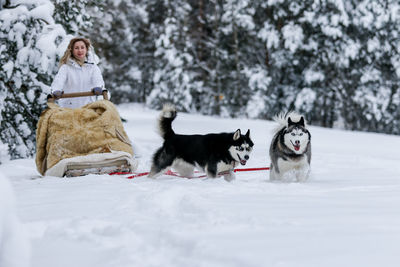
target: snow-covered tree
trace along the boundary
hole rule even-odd
[[[0,12],[0,64],[1,68],[0,75],[0,118],[1,124],[0,141],[8,145],[9,154],[12,159],[32,156],[35,151],[35,131],[38,118],[46,103],[46,96],[49,91],[49,85],[56,68],[56,61],[57,55],[61,54],[60,48],[67,46],[63,43],[67,37],[63,28],[55,23],[52,17],[54,6],[49,0],[31,1],[17,0],[13,1],[6,1]]]
[[[253,95],[247,106],[247,113],[253,117],[270,118],[279,113],[294,108],[294,103],[297,95],[302,89],[303,76],[302,72],[310,60],[311,53],[307,53],[307,48],[308,38],[305,31],[308,30],[301,19],[310,5],[310,1],[293,0],[295,1],[279,0],[281,1],[256,1],[254,21],[256,25],[257,35],[258,39],[255,39],[256,49],[259,53],[253,62],[258,64],[254,67],[249,69],[249,85],[252,89]]]
[[[347,2],[349,10],[353,10],[351,19],[352,31],[348,33],[353,43],[355,58],[353,63],[346,73],[348,73],[347,77],[351,84],[351,88],[346,89],[346,97],[352,101],[348,106],[344,107],[342,116],[345,118],[346,128],[400,134],[400,105],[399,98],[400,92],[399,88],[400,80],[400,1],[365,1],[351,1]]]
[[[189,28],[187,22],[187,18],[192,9],[190,5],[184,1],[167,1],[167,17],[163,22],[163,26],[162,31],[159,36],[155,41],[156,49],[154,56],[158,59],[160,63],[154,73],[153,79],[154,87],[146,101],[150,106],[159,108],[164,103],[168,102],[176,105],[179,110],[188,111],[193,109],[192,100],[193,102],[192,92],[201,87],[201,83],[196,81],[197,73],[191,69],[193,62],[193,57],[191,54],[191,44],[188,32]]]
[[[345,30],[350,26],[349,16],[349,11],[342,0],[325,0],[323,1],[309,1],[300,15],[299,22],[303,30],[304,36],[304,44],[299,48],[300,52],[299,64],[301,68],[297,71],[302,75],[298,77],[300,81],[295,97],[293,108],[306,115],[309,122],[327,127],[331,127],[341,122],[341,110],[346,100],[343,96],[343,91],[347,87],[343,74],[348,71],[349,62],[353,60],[352,43]]]
[[[264,24],[257,34],[265,44],[265,65],[260,68],[266,77],[263,84],[269,86],[261,90],[257,89],[248,107],[248,114],[254,117],[269,118],[278,112],[293,109],[305,114],[311,123],[328,127],[336,126],[350,129],[395,132],[398,115],[398,79],[399,37],[399,14],[400,10],[398,1],[381,1],[367,0],[362,1],[318,0],[294,1],[281,0],[277,1],[264,1],[257,9],[255,20],[256,25]],[[252,80],[257,80],[261,76],[253,76]]]
[[[83,35],[94,26],[90,15],[87,11],[90,7],[94,5],[96,7],[100,6],[101,8],[104,0],[90,1],[92,0],[77,0],[73,1],[67,0],[51,0],[55,7],[54,13],[54,17],[55,23],[62,25],[68,34],[76,35]]]
[[[399,53],[399,2],[393,0],[381,2],[376,0],[351,1],[337,0],[314,0],[238,1],[234,0],[216,1],[197,1],[179,2],[148,0],[152,7],[159,7],[157,20],[150,20],[150,30],[154,37],[155,50],[152,71],[146,71],[154,84],[149,84],[152,91],[146,102],[155,108],[165,101],[175,102],[203,113],[236,116],[246,115],[261,118],[270,118],[279,112],[295,109],[304,114],[311,123],[324,126],[377,131],[396,132],[399,101],[398,83]]]
[[[249,75],[257,66],[254,61],[256,60],[255,56],[258,52],[251,48],[252,45],[256,44],[255,40],[256,36],[255,26],[253,18],[255,11],[252,1],[227,0],[221,2],[221,7],[223,11],[219,22],[220,34],[217,41],[219,51],[216,55],[220,64],[217,73],[221,87],[220,92],[223,97],[222,102],[223,109],[222,114],[235,117],[244,115],[247,102],[251,96],[248,85],[249,79]]]
[[[96,5],[87,9],[91,16],[94,27],[88,30],[88,34],[96,46],[97,52],[102,62],[101,66],[106,85],[112,95],[112,101],[116,103],[136,101],[137,102],[144,102],[151,87],[151,80],[153,64],[154,40],[154,36],[150,29],[148,10],[152,4],[147,1],[116,1],[106,0],[100,5]]]

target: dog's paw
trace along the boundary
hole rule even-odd
[[[234,173],[231,173],[227,175],[224,175],[224,180],[228,182],[230,182],[236,179],[236,177]]]
[[[305,168],[299,169],[296,174],[297,183],[298,182],[306,182],[308,179],[310,172],[310,168],[306,167]]]
[[[207,177],[207,178],[211,178],[212,179],[217,178],[217,175],[213,173],[208,172],[206,173]]]
[[[155,178],[161,174],[161,172],[152,171],[152,169],[147,176],[147,178],[155,179]]]

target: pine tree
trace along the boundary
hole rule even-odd
[[[90,15],[87,11],[93,5],[96,7],[102,7],[103,0],[97,0],[94,4],[89,0],[77,0],[73,1],[67,0],[52,0],[55,7],[54,13],[54,17],[55,23],[60,24],[63,26],[67,33],[76,36],[83,35],[94,26]]]
[[[347,99],[350,99],[347,106],[344,107],[342,115],[345,119],[346,128],[353,129],[399,134],[400,103],[399,101],[400,53],[400,42],[398,37],[400,34],[400,3],[396,1],[351,1],[347,4],[352,11],[351,24],[352,27],[347,29],[348,34],[352,39],[357,49],[355,58],[351,65],[351,71],[347,71],[347,79],[352,82],[345,92]]]
[[[146,1],[124,1],[118,2],[107,0],[100,6],[97,5],[89,9],[94,27],[88,32],[96,46],[97,52],[102,62],[103,75],[107,87],[110,91],[112,95],[112,101],[115,103],[128,102],[145,102],[146,97],[152,86],[152,73],[154,45],[154,36],[150,30],[150,16],[146,8],[151,4]]]
[[[247,108],[247,113],[253,117],[265,118],[269,119],[278,113],[287,111],[294,108],[296,97],[302,89],[303,85],[303,71],[310,59],[310,54],[305,48],[308,42],[306,34],[306,26],[302,19],[311,1],[303,1],[299,0],[289,1],[284,0],[282,1],[257,1],[256,10],[254,18],[257,32],[257,39],[254,39],[253,43],[257,44],[256,49],[259,52],[253,61],[259,63],[252,70],[249,75],[250,83],[254,95]]]
[[[156,108],[160,108],[162,104],[168,102],[176,105],[179,110],[188,111],[193,110],[192,97],[192,92],[201,86],[201,83],[196,82],[197,73],[191,69],[193,62],[193,57],[191,54],[191,44],[188,32],[188,27],[186,19],[191,11],[191,6],[184,1],[167,1],[167,15],[163,23],[162,31],[156,41],[156,50],[154,55],[161,63],[155,71],[153,76],[154,88],[147,99],[147,103],[152,107]]]
[[[304,30],[304,44],[301,50],[300,66],[304,69],[299,69],[301,76],[298,78],[301,80],[300,89],[296,97],[293,108],[306,115],[309,122],[315,125],[320,125],[326,127],[332,127],[336,124],[341,123],[341,110],[346,99],[343,95],[343,91],[347,86],[343,74],[347,73],[348,63],[353,60],[350,55],[344,55],[348,50],[349,38],[346,34],[345,30],[349,23],[349,13],[345,6],[343,1],[329,1],[309,1],[305,7],[299,19]]]
[[[0,12],[0,64],[1,68],[0,75],[0,112],[1,122],[0,141],[8,145],[8,151],[11,159],[22,158],[32,156],[35,152],[35,129],[40,113],[45,107],[46,96],[49,91],[48,86],[55,71],[56,62],[56,55],[62,42],[66,38],[66,34],[60,25],[55,24],[52,18],[53,5],[48,1],[41,1],[35,4],[30,1],[25,2],[21,1],[19,5],[12,6],[7,1]]]
[[[256,63],[258,51],[252,48],[253,45],[257,46],[256,27],[254,20],[255,10],[253,1],[227,0],[223,2],[223,14],[221,20],[221,35],[218,45],[223,52],[221,61],[222,65],[218,75],[223,78],[221,80],[223,90],[225,109],[225,114],[233,117],[244,116],[246,106],[252,94],[249,88],[249,80],[258,67]]]

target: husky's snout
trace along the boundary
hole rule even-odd
[[[300,150],[300,140],[295,140],[294,143],[291,141],[290,141],[292,144],[295,150],[298,151]]]
[[[243,158],[239,156],[241,155],[237,154],[240,164],[244,166],[245,165],[246,165],[248,159],[249,161],[249,155],[244,155]]]
[[[249,157],[250,156],[246,155],[245,154],[244,159],[240,159],[241,166],[242,164],[244,166],[247,162],[248,159],[249,161]]]

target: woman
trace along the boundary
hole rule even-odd
[[[93,56],[88,52],[91,48],[91,42],[87,39],[78,37],[72,39],[69,44],[68,47],[60,61],[60,68],[53,81],[51,88],[53,95],[58,98],[64,93],[84,92],[93,90],[96,95],[100,95],[104,86],[103,78],[100,69],[93,61]],[[60,99],[58,104],[62,107],[77,108],[87,104],[96,100],[94,96],[84,97]]]

